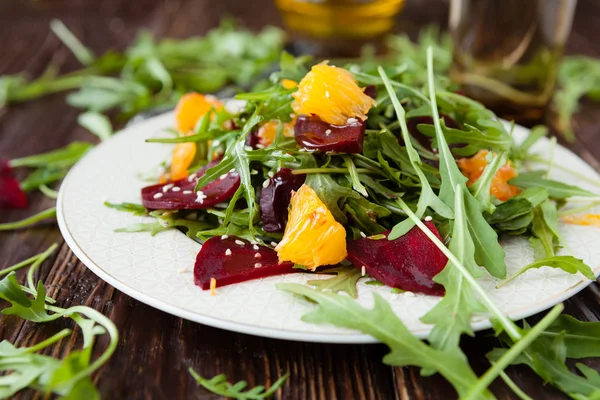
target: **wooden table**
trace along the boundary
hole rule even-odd
[[[119,292],[98,278],[77,259],[65,244],[55,224],[50,223],[31,229],[0,234],[0,269],[42,251],[55,241],[60,248],[38,271],[37,277],[46,283],[49,293],[63,307],[82,304],[95,308],[115,321],[121,335],[118,349],[110,360],[93,378],[104,399],[150,399],[217,398],[197,385],[187,371],[190,366],[207,378],[223,372],[232,380],[245,379],[252,385],[272,382],[287,371],[292,374],[275,398],[296,399],[448,399],[456,397],[454,391],[440,376],[420,377],[418,368],[391,368],[380,362],[387,349],[382,345],[338,345],[303,343],[261,338],[217,329],[180,319],[147,306]],[[77,67],[77,63],[47,27],[51,18],[60,18],[98,54],[109,48],[124,48],[141,28],[151,29],[158,36],[184,37],[201,34],[215,26],[222,15],[229,14],[241,19],[252,29],[271,23],[279,24],[279,17],[270,0],[239,1],[231,0],[173,1],[57,0],[18,1],[0,1],[0,75],[24,71],[37,76],[52,59],[62,62],[65,72]],[[90,140],[90,135],[76,125],[77,110],[66,106],[62,94],[0,111],[0,158],[14,158],[57,148],[75,140]],[[596,39],[600,33],[600,4],[593,0],[580,0],[566,52],[600,56]],[[597,168],[600,156],[600,106],[585,103],[574,121],[579,141],[571,147]],[[22,346],[31,345],[72,324],[66,320],[43,325],[24,323],[20,318],[1,316],[0,337]],[[405,11],[399,19],[398,28],[413,33],[421,26],[433,22],[444,25],[447,18],[448,0],[409,0]],[[582,320],[597,321],[600,314],[600,290],[596,282],[566,303],[566,311]],[[556,399],[567,398],[551,387],[542,385],[542,380],[526,368],[512,367],[507,370],[514,381],[534,398]],[[461,345],[479,374],[486,369],[483,354],[498,343],[486,331],[464,340]],[[53,205],[53,201],[37,193],[30,196],[31,208],[21,211],[0,210],[0,222],[17,220]],[[77,330],[75,335],[48,349],[46,353],[61,357],[81,345],[81,336]],[[510,390],[500,381],[490,387],[499,398],[513,398]],[[17,398],[42,398],[40,394],[26,389]],[[587,364],[600,370],[600,360],[588,360]],[[107,343],[100,340],[98,350]]]

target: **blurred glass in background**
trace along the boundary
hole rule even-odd
[[[294,37],[296,45],[305,46],[300,50],[326,57],[350,57],[359,55],[361,46],[365,44],[380,44],[380,39],[392,29],[396,15],[400,12],[404,4],[404,0],[275,0],[285,25]]]
[[[454,61],[450,77],[462,86],[464,94],[483,103],[504,118],[525,124],[538,122],[543,116],[554,92],[558,69],[565,42],[571,29],[576,0],[451,0],[449,26],[454,43]]]

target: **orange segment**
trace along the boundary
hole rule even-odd
[[[262,125],[259,129],[257,133],[258,138],[259,142],[262,146],[266,147],[273,143],[276,136],[279,121],[275,120],[271,120]],[[296,118],[294,118],[291,122],[283,123],[283,135],[287,137],[294,137],[294,126]]]
[[[508,162],[498,170],[492,180],[490,191],[491,194],[501,201],[505,201],[519,194],[520,190],[516,186],[508,184],[508,181],[518,175],[516,170],[512,167],[510,161],[506,161]],[[479,179],[488,163],[486,159],[488,152],[487,150],[482,150],[470,158],[460,158],[457,162],[462,174],[468,178],[467,184],[471,185]]]
[[[192,131],[200,117],[204,115],[213,107],[218,110],[222,107],[222,103],[217,99],[212,96],[208,96],[198,93],[192,92],[181,97],[175,109],[176,129],[181,133],[186,133]]]
[[[297,91],[293,93],[294,100],[292,106],[296,114],[317,115],[325,122],[336,125],[346,125],[348,118],[357,118],[363,120],[367,118],[367,113],[376,101],[363,93],[364,89],[358,86],[352,74],[347,70],[322,63],[312,67],[311,71],[300,81]]]
[[[600,227],[600,214],[593,214],[585,213],[587,214],[571,215],[567,215],[562,218],[566,223],[573,224],[589,226],[596,226]]]
[[[172,159],[170,169],[170,179],[173,181],[177,180],[182,179],[188,176],[188,169],[192,163],[194,159],[196,152],[196,144],[192,142],[186,143],[178,143],[173,150],[172,155]]]
[[[289,215],[283,238],[275,249],[278,253],[279,262],[290,261],[314,269],[319,266],[337,264],[347,257],[346,240],[346,233],[344,227],[335,220],[333,216],[311,187],[305,184],[291,197]]]

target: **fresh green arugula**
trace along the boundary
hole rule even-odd
[[[595,280],[596,276],[589,266],[580,259],[578,259],[572,256],[563,256],[551,256],[539,259],[529,264],[522,268],[508,279],[497,285],[497,287],[503,286],[519,276],[532,269],[535,269],[543,267],[548,267],[557,268],[569,273],[572,274],[579,272],[587,278],[591,280]]]
[[[307,281],[307,284],[314,286],[319,290],[324,291],[329,291],[336,293],[343,291],[353,298],[357,298],[358,294],[356,285],[362,276],[361,271],[355,267],[351,266],[346,267],[342,266],[332,268],[322,271],[323,274],[335,274],[335,276],[328,279],[316,279]]]
[[[56,207],[52,207],[48,209],[40,212],[22,220],[13,222],[4,223],[0,224],[0,231],[6,231],[26,228],[30,227],[38,222],[47,219],[56,217]]]
[[[289,373],[287,373],[274,382],[268,389],[261,385],[255,387],[244,391],[248,385],[246,381],[240,381],[234,384],[228,383],[225,374],[218,375],[210,379],[204,378],[191,368],[190,367],[189,372],[196,381],[198,385],[202,386],[206,389],[215,394],[228,398],[232,398],[238,400],[260,400],[270,397],[282,387],[289,375]]]

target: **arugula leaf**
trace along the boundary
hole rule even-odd
[[[470,186],[473,195],[480,203],[482,209],[490,213],[496,208],[491,202],[491,198],[490,189],[494,178],[497,172],[506,162],[506,158],[504,153],[500,153],[495,155],[491,162],[486,165],[481,175],[474,184]]]
[[[563,339],[566,349],[566,357],[573,358],[600,357],[600,322],[583,322],[576,319],[571,316],[563,314],[546,329],[544,333],[537,341],[540,342],[546,341],[547,345],[542,344],[542,347],[549,346],[551,342],[559,335],[564,332]],[[589,276],[585,272],[584,275]]]
[[[105,200],[104,205],[107,207],[115,209],[121,211],[125,212],[129,212],[137,216],[143,216],[149,214],[145,207],[140,204],[130,203],[126,202],[122,203],[111,203]]]
[[[386,230],[386,228],[377,223],[378,218],[384,218],[390,215],[391,211],[384,207],[360,197],[356,199],[352,198],[348,199],[343,209],[351,219],[351,223],[357,227],[360,231],[368,235],[379,234]]]
[[[555,203],[547,199],[534,209],[533,213],[532,230],[533,235],[529,240],[535,252],[535,258],[550,257],[554,256],[560,240],[560,236],[558,230],[558,217]]]
[[[14,168],[21,167],[35,167],[60,168],[69,167],[73,165],[94,146],[90,143],[76,141],[62,148],[48,152],[35,155],[10,160],[9,165]]]
[[[200,385],[211,392],[225,397],[240,400],[259,400],[267,398],[271,396],[282,387],[286,379],[289,377],[289,373],[287,373],[274,382],[269,389],[265,390],[265,387],[261,385],[245,391],[248,382],[240,381],[235,384],[232,384],[226,381],[226,377],[224,374],[218,375],[210,379],[204,378],[191,368],[189,368],[189,372],[196,381],[198,385]]]
[[[107,139],[113,135],[113,130],[109,118],[97,112],[90,111],[80,114],[77,119],[77,123],[95,135],[103,141]]]
[[[584,189],[553,180],[545,179],[546,171],[533,171],[531,172],[521,173],[516,177],[511,179],[509,183],[523,189],[539,187],[545,188],[548,192],[550,197],[557,199],[565,199],[573,196],[596,197],[597,195]]]
[[[456,190],[465,190],[464,201],[467,225],[475,247],[475,260],[477,264],[485,267],[492,276],[499,278],[504,278],[506,274],[505,253],[498,241],[498,236],[482,215],[483,209],[481,205],[466,188],[467,179],[460,171],[451,153],[441,128],[439,115],[437,107],[433,71],[433,57],[432,48],[427,49],[429,94],[431,103],[431,109],[433,117],[440,157],[440,168],[441,184],[439,194],[439,198],[448,205],[452,205],[456,197]]]
[[[69,49],[74,54],[78,61],[85,65],[91,65],[95,60],[95,56],[91,50],[83,45],[71,31],[66,26],[61,20],[53,19],[50,23],[50,28]]]
[[[477,380],[476,376],[469,365],[466,358],[458,347],[441,350],[434,349],[412,335],[399,318],[395,315],[390,306],[385,300],[374,292],[374,309],[365,309],[348,296],[314,290],[303,285],[291,283],[282,283],[277,285],[278,289],[307,297],[318,304],[317,308],[302,317],[302,321],[320,324],[332,324],[336,326],[351,329],[355,329],[372,336],[384,343],[390,348],[390,353],[384,357],[383,362],[393,366],[404,366],[411,365],[418,366],[427,370],[438,372],[451,383],[460,395],[464,395]],[[489,392],[483,392],[483,398],[492,398]]]
[[[522,268],[515,274],[508,279],[497,286],[498,287],[503,286],[529,270],[544,267],[549,267],[562,269],[562,270],[571,274],[574,274],[578,272],[582,273],[585,277],[591,280],[596,280],[596,276],[589,266],[583,262],[583,260],[570,256],[550,256],[535,261]]]
[[[319,279],[307,281],[307,284],[314,286],[321,291],[329,291],[336,293],[343,291],[353,298],[357,298],[358,294],[356,285],[358,281],[362,276],[361,271],[353,266],[346,267],[342,266],[328,269],[318,273],[328,274],[335,273],[334,277],[327,279]]]
[[[437,349],[447,349],[458,348],[460,338],[463,333],[474,335],[471,325],[472,314],[485,310],[475,295],[472,289],[465,281],[463,274],[455,268],[449,261],[443,270],[434,277],[434,281],[443,285],[446,290],[445,296],[427,313],[421,319],[422,323],[435,324],[429,336],[430,343]],[[464,194],[457,189],[454,209],[455,213],[454,226],[451,240],[448,248],[465,267],[468,273],[477,278],[483,274],[475,262],[475,247],[467,226],[466,216],[464,204]]]

